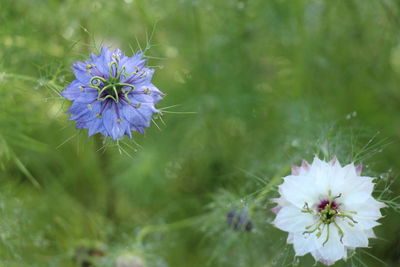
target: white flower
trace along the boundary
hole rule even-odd
[[[375,237],[372,228],[380,224],[376,221],[382,216],[379,210],[386,205],[375,200],[371,194],[374,187],[373,178],[361,175],[361,165],[356,167],[353,163],[342,167],[335,157],[330,163],[315,158],[311,165],[304,161],[300,167],[296,166],[292,168],[292,175],[284,177],[284,181],[279,187],[280,198],[274,200],[278,205],[272,210],[277,214],[273,224],[278,228],[289,233],[287,242],[293,244],[296,256],[302,256],[310,252],[315,259],[329,266],[338,260],[347,258],[347,253],[358,247],[368,247],[368,238]]]

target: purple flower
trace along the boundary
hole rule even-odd
[[[132,137],[131,130],[144,134],[144,128],[150,126],[152,115],[160,112],[155,108],[155,104],[162,99],[163,93],[156,88],[151,82],[154,70],[145,66],[146,61],[143,57],[143,53],[137,53],[131,57],[125,56],[119,49],[112,51],[105,47],[102,47],[99,56],[91,54],[91,58],[83,62],[77,62],[73,64],[73,69],[76,79],[65,88],[61,95],[67,99],[74,101],[68,111],[71,115],[70,120],[76,120],[76,129],[88,129],[89,136],[99,133],[106,137],[110,137],[114,140],[120,139],[125,135]]]
[[[247,217],[248,213],[246,209],[242,210],[237,212],[236,210],[230,211],[226,216],[227,224],[236,231],[243,230],[243,229],[248,232],[252,231],[253,225],[252,221]]]

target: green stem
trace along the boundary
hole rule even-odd
[[[40,189],[41,189],[41,185],[40,184],[26,167],[19,159],[15,154],[14,159],[14,160],[17,166],[21,171],[28,179],[33,185],[35,188]]]
[[[0,79],[4,77],[5,78],[11,79],[15,79],[32,82],[39,83],[43,82],[44,83],[51,86],[55,87],[59,89],[62,89],[62,87],[54,82],[54,80],[46,80],[42,81],[36,78],[30,76],[18,74],[10,73],[1,72],[3,73],[0,73]]]
[[[281,181],[284,174],[290,170],[290,167],[285,167],[284,169],[272,178],[264,188],[257,196],[255,200],[255,203],[257,203],[265,199],[272,189]]]
[[[136,241],[138,244],[142,244],[145,237],[149,234],[157,232],[164,232],[172,230],[175,230],[191,226],[195,224],[200,222],[204,215],[188,218],[183,220],[168,224],[158,225],[149,225],[142,228],[136,237]],[[258,195],[256,199],[256,203],[263,200],[274,187],[281,181],[283,174],[287,172],[291,168],[284,168],[282,172],[273,177],[265,187]]]
[[[107,184],[106,201],[105,205],[106,205],[105,213],[108,219],[115,219],[116,215],[115,199],[116,195],[115,188],[114,183],[113,185],[112,175],[110,175],[108,165],[109,167],[110,160],[107,151],[102,151],[104,152],[97,152],[98,156],[99,164],[99,168],[101,168],[101,172],[103,175],[106,184]],[[105,146],[103,144],[103,139],[101,135],[96,135],[98,136],[95,136],[96,151],[98,151],[101,147]]]
[[[203,217],[204,216],[196,216],[194,217],[188,218],[183,220],[168,224],[156,225],[150,225],[143,227],[137,235],[136,237],[136,241],[138,244],[142,244],[144,239],[149,234],[157,232],[165,232],[173,230],[177,230],[183,228],[189,227],[199,222]]]
[[[29,76],[17,74],[6,73],[2,72],[0,77],[3,77],[13,79],[18,79],[27,81],[38,82],[38,79],[37,79]]]

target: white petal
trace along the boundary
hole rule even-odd
[[[364,230],[365,234],[366,234],[367,238],[376,238],[376,236],[373,230],[374,229],[366,229],[368,230]]]
[[[293,176],[291,175],[284,178],[284,183],[279,186],[279,191],[282,197],[294,205],[301,209],[304,207],[305,203],[307,203],[311,206],[317,203],[319,194],[314,185],[313,187],[314,181],[312,177],[304,176]]]
[[[338,260],[347,258],[347,252],[345,247],[340,241],[340,237],[337,230],[333,224],[330,224],[329,227],[327,225],[323,234],[320,238],[325,239],[329,229],[329,238],[327,242],[320,248],[316,251],[312,253],[316,260],[318,260],[328,265],[332,264]]]
[[[336,261],[327,260],[323,258],[318,250],[316,250],[311,253],[314,258],[316,261],[320,261],[322,263],[327,266],[330,266],[334,264],[335,262]]]
[[[301,232],[301,233],[305,231],[307,226],[314,224],[314,216],[310,214],[301,212],[299,208],[292,206],[285,206],[279,211],[273,223],[276,227],[282,230],[289,232]]]
[[[385,206],[383,203],[377,201],[371,197],[365,201],[363,202],[365,203],[356,203],[346,209],[351,210],[357,212],[356,214],[352,215],[353,219],[358,222],[357,223],[358,227],[362,229],[370,229],[380,224],[376,221],[383,216],[382,215],[379,209]]]
[[[294,236],[294,234],[293,233],[289,233],[288,235],[287,242],[289,244],[293,244]]]
[[[349,187],[349,181],[352,181],[352,177],[356,177],[355,172],[354,165],[350,164],[343,167],[340,167],[340,165],[336,165],[326,171],[330,176],[327,182],[329,184],[329,188],[332,194],[332,196],[336,196],[341,195],[343,198],[344,192],[345,189]],[[351,177],[351,178],[350,179],[347,177]]]
[[[310,168],[310,165],[306,160],[302,160],[302,162],[300,168],[300,173],[298,174],[303,175],[304,175],[308,173]]]
[[[314,251],[318,249],[322,246],[321,242],[318,240],[315,234],[311,234],[295,233],[297,234],[293,234],[293,243],[296,254],[296,256],[302,256],[310,252]]]
[[[347,219],[339,219],[336,221],[339,226],[343,232],[343,236],[342,241],[345,246],[356,248],[357,247],[368,247],[368,237],[365,231],[358,226],[358,224],[354,224],[353,226],[349,225]]]
[[[276,214],[281,210],[283,206],[287,206],[291,204],[283,198],[282,197],[280,198],[274,198],[270,200],[278,205],[274,207],[270,210],[275,214]]]
[[[374,187],[374,185],[372,182],[372,178],[368,177],[353,176],[353,177],[346,179],[346,182],[342,189],[342,195],[341,200],[347,205],[351,205],[354,203],[364,203],[366,199],[370,197]]]
[[[350,177],[357,176],[356,168],[354,164],[355,163],[351,163],[347,165],[346,165],[342,168],[346,174],[347,177]]]

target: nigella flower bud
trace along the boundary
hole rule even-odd
[[[227,223],[233,230],[238,231],[243,230],[247,231],[251,231],[253,227],[253,223],[249,220],[247,214],[247,210],[243,210],[239,212],[233,211],[228,212],[226,217],[227,221]]]
[[[234,217],[236,216],[236,213],[232,211],[228,213],[227,216],[227,224],[230,226],[232,226]]]
[[[253,226],[253,225],[252,221],[248,221],[245,226],[245,230],[249,232],[250,231],[252,230]]]
[[[114,140],[120,139],[125,135],[131,137],[131,131],[136,131],[143,134],[145,126],[149,128],[153,113],[160,113],[155,107],[155,104],[162,99],[163,93],[156,88],[151,82],[154,70],[145,66],[146,61],[143,57],[143,53],[137,53],[131,57],[125,56],[119,49],[112,51],[102,46],[99,56],[92,54],[90,59],[83,62],[77,62],[73,65],[73,69],[76,79],[64,89],[61,95],[67,99],[73,101],[72,105],[68,111],[71,115],[70,120],[76,120],[76,129],[88,129],[89,136],[99,133],[106,137],[110,137]]]

